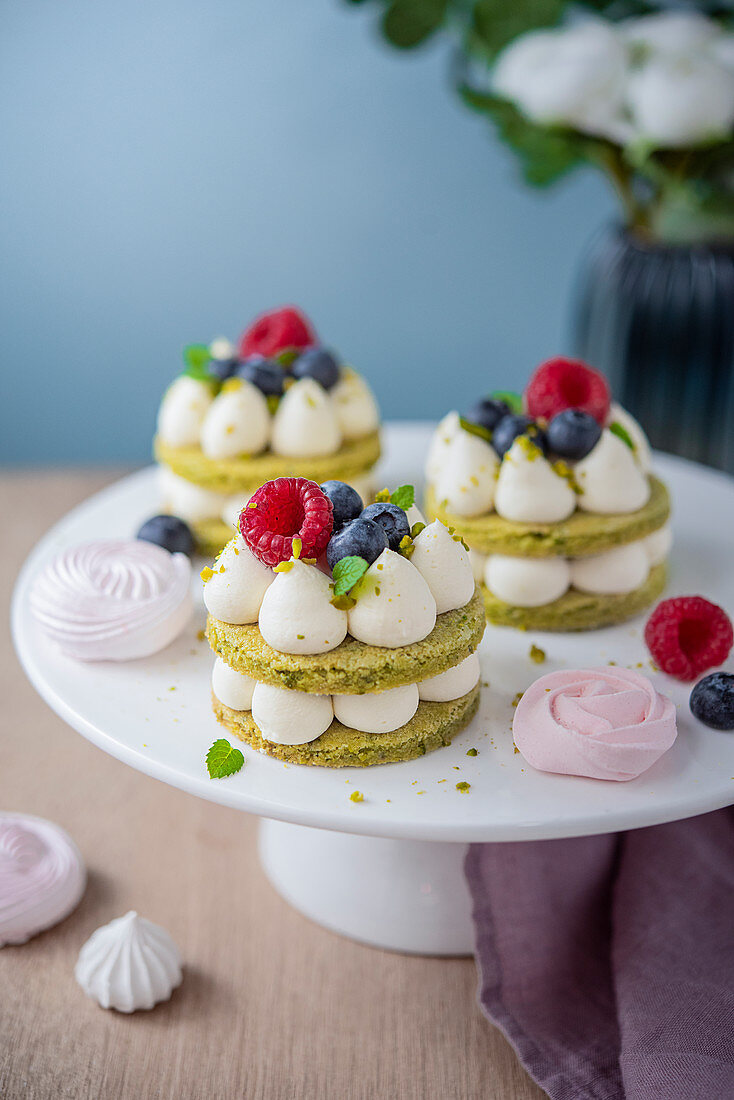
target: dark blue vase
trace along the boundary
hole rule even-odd
[[[641,422],[655,447],[734,473],[734,243],[679,245],[648,244],[620,227],[608,227],[594,239],[585,259],[577,286],[574,313],[575,354],[607,373],[616,398]]]

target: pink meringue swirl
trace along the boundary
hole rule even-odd
[[[156,545],[136,538],[90,542],[62,551],[35,579],[30,596],[31,612],[46,634],[68,655],[80,660],[124,660],[148,656],[165,647],[180,633],[191,615],[192,603],[190,586],[191,566],[187,557],[181,553],[172,554]]]
[[[538,770],[624,782],[639,776],[672,746],[677,734],[675,707],[671,700],[657,692],[649,680],[637,672],[617,667],[552,672],[536,680],[522,697],[516,709],[513,724],[514,743],[528,762]]]
[[[24,943],[35,934],[59,922],[74,909],[82,897],[86,882],[86,873],[81,855],[67,834],[55,824],[36,817],[14,814],[0,814],[0,946]]]

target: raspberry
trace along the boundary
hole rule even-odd
[[[253,553],[266,565],[272,567],[293,557],[293,539],[301,539],[301,546],[295,556],[316,559],[328,544],[333,525],[332,503],[316,483],[303,478],[282,477],[266,483],[258,489],[240,515],[239,525],[242,536]]]
[[[734,633],[730,619],[721,608],[700,596],[682,596],[662,601],[651,614],[646,625],[644,635],[647,646],[656,662],[662,670],[680,680],[691,681],[708,669],[721,665],[726,659],[734,642]]]
[[[239,346],[239,355],[242,360],[257,355],[268,358],[287,348],[299,349],[313,346],[316,342],[316,335],[308,319],[296,307],[283,307],[265,313],[259,316],[242,335]]]
[[[550,420],[558,413],[569,408],[579,409],[591,415],[602,427],[608,416],[611,398],[609,386],[605,377],[582,362],[559,357],[547,361],[539,366],[533,374],[525,390],[525,402],[527,411],[532,417]]]

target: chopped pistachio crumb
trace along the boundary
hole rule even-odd
[[[517,692],[512,701],[512,706],[517,707],[524,693],[522,692]]]
[[[317,563],[317,559],[315,558],[302,558],[303,563],[309,565],[316,565]]]
[[[388,488],[384,488],[375,494],[375,502],[380,502],[385,503],[390,501],[390,492]]]
[[[285,561],[278,563],[274,568],[275,573],[286,573],[292,570],[293,566],[293,561]]]
[[[398,549],[401,554],[408,559],[412,556],[414,549],[413,541],[410,535],[405,535],[401,540]]]
[[[206,634],[204,630],[200,629],[197,633],[196,638],[197,636],[197,640],[202,641],[206,640]]]
[[[200,575],[203,582],[206,583],[214,576],[214,570],[207,566],[205,566],[201,571]]]
[[[426,528],[426,524],[420,521],[415,522],[410,529],[410,534],[412,539],[415,540],[420,533]]]
[[[357,601],[350,594],[344,594],[339,596],[333,596],[330,601],[331,605],[340,610],[348,611],[355,606]]]
[[[298,560],[300,557],[302,549],[302,541],[299,537],[295,536],[292,540],[292,555],[294,559]]]
[[[363,802],[364,798],[363,794],[360,791],[356,790],[350,794],[350,800],[356,803]]]
[[[237,392],[242,388],[242,379],[238,378],[229,378],[222,383],[221,391],[222,393]]]
[[[296,637],[299,640],[303,640],[305,637],[305,635],[303,634],[297,634]]]
[[[247,505],[248,509],[256,509],[257,507],[257,502],[253,501],[249,501]]]
[[[465,781],[461,781],[456,784],[456,790],[462,792],[460,793],[465,793],[470,790],[471,785]]]
[[[520,751],[514,742],[513,743],[513,750],[515,754],[519,754]]]
[[[468,749],[466,753],[467,756],[471,757],[475,757],[478,755],[478,751],[476,748],[472,747],[472,748]]]
[[[537,664],[541,664],[545,662],[546,658],[546,652],[541,648],[532,643],[529,652],[529,656],[530,660]]]

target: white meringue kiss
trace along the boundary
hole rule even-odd
[[[379,425],[379,411],[374,395],[365,380],[353,369],[346,367],[342,369],[340,379],[330,392],[343,440],[350,440],[362,437],[376,430]]]
[[[477,652],[471,654],[457,665],[448,669],[444,672],[419,683],[418,688],[420,699],[425,701],[446,702],[460,698],[473,689],[480,679],[480,664]]]
[[[331,724],[333,717],[333,708],[331,696],[310,694],[281,688],[258,681],[254,688],[251,707],[252,717],[264,739],[277,744],[296,745],[311,742],[323,734]]]
[[[610,430],[604,429],[599,440],[590,453],[574,467],[574,476],[580,490],[578,501],[579,507],[585,511],[600,514],[628,513],[639,510],[647,503],[650,495],[649,481],[628,445]]]
[[[538,448],[530,446],[524,437],[515,441],[505,455],[501,464],[495,492],[495,507],[499,515],[511,521],[526,523],[550,523],[559,522],[571,515],[576,509],[576,495],[564,478],[557,474]]]
[[[347,613],[334,607],[330,602],[333,592],[329,578],[318,567],[295,560],[284,564],[291,567],[285,571],[276,572],[274,581],[266,591],[260,609],[258,620],[261,635],[268,644],[280,652],[295,654],[315,654],[329,652],[343,641],[347,632]]]
[[[382,734],[394,731],[409,722],[415,714],[419,703],[419,690],[415,683],[380,692],[361,695],[333,695],[333,705],[335,717],[345,726],[370,734]]]
[[[201,428],[208,410],[212,403],[213,397],[210,387],[205,383],[183,374],[171,384],[164,395],[159,410],[157,424],[157,432],[161,440],[169,446],[177,447],[194,446],[198,444]]]
[[[263,599],[275,576],[272,570],[257,559],[239,533],[223,549],[213,566],[214,573],[204,584],[203,596],[206,608],[213,617],[227,623],[238,624],[253,623],[257,621]]]
[[[431,483],[435,483],[442,472],[450,446],[454,438],[462,431],[458,412],[452,410],[439,422],[432,436],[425,465],[426,480]]]
[[[395,648],[422,640],[434,629],[436,618],[436,602],[423,576],[406,559],[396,552],[386,549],[367,570],[354,593],[358,601],[348,612],[348,629],[351,636],[366,644]]]
[[[153,1008],[155,1004],[169,999],[173,991],[182,981],[182,961],[178,949],[169,934],[161,927],[141,917],[133,910],[96,930],[82,948],[75,969],[75,978],[86,994],[94,999],[104,1008],[112,1008],[124,1013]]]
[[[438,502],[445,505],[448,511],[460,516],[471,517],[491,511],[495,497],[496,477],[498,466],[497,455],[489,443],[475,435],[460,429],[449,442],[436,449],[441,458],[436,457],[436,463],[440,463],[440,468],[436,470],[433,480],[434,491]]]
[[[82,858],[76,846],[67,834],[55,824],[33,816],[2,812],[0,816],[0,946],[23,944],[33,936],[63,920],[79,904],[86,885],[86,874]]]
[[[214,459],[232,458],[241,455],[255,455],[263,451],[267,445],[270,431],[270,416],[265,397],[254,385],[244,379],[232,379],[227,382],[208,410],[201,428],[200,439],[202,451],[207,458]]]
[[[151,543],[134,538],[91,542],[63,551],[35,578],[30,595],[31,612],[47,636],[69,656],[85,661],[133,659],[148,656],[164,648],[181,633],[193,610],[190,587],[191,565],[185,554],[173,554]]]
[[[460,541],[456,540],[438,519],[421,530],[414,541],[414,548],[410,562],[419,571],[426,581],[435,600],[437,615],[464,606],[474,594],[475,583],[468,553]]]
[[[339,450],[342,440],[342,434],[333,400],[321,385],[311,378],[302,378],[289,387],[281,400],[273,420],[271,446],[275,453],[287,456],[304,457],[333,454]]]
[[[224,705],[235,711],[251,711],[252,697],[256,681],[249,676],[232,668],[219,657],[216,657],[212,672],[212,690],[216,698]]]

